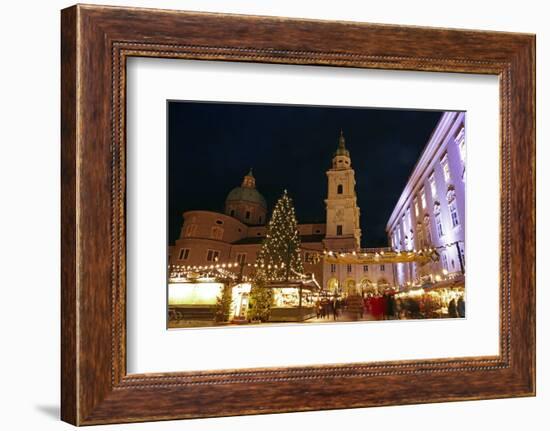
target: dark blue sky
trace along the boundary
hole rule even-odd
[[[387,246],[385,225],[416,162],[441,115],[441,111],[410,111],[382,109],[223,103],[213,103],[170,101],[168,105],[168,220],[170,245],[179,237],[183,211],[194,209],[223,210],[226,195],[234,187],[238,186],[249,169],[253,168],[257,188],[266,198],[270,211],[285,187],[294,200],[299,223],[325,221],[326,171],[331,165],[332,156],[337,147],[340,128],[344,132],[356,177],[356,191],[361,213],[362,247]]]

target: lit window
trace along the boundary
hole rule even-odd
[[[421,203],[422,209],[425,209],[427,205],[426,198],[425,190],[424,187],[421,191]]]
[[[452,225],[454,227],[458,226],[459,224],[458,211],[457,213],[456,201],[454,200],[449,203],[449,209],[451,217]]]
[[[207,261],[211,262],[213,261],[217,261],[219,258],[219,251],[215,250],[208,250],[207,253]]]
[[[342,236],[343,229],[342,225],[337,225],[336,227],[337,229],[337,233],[336,231],[337,236]]]
[[[185,236],[190,237],[196,234],[197,226],[196,224],[189,224],[191,225],[187,225],[185,231]]]
[[[437,191],[435,179],[435,174],[433,171],[430,175],[429,180],[432,197],[435,199],[437,195]]]
[[[183,249],[180,249],[179,257],[179,260],[187,260],[189,256],[190,249],[185,248],[181,248]]]
[[[443,231],[441,218],[441,214],[440,213],[436,213],[438,214],[435,214],[435,220],[437,233],[439,238],[441,238],[443,235]]]
[[[426,235],[426,239],[429,246],[432,242],[431,232],[430,219],[429,215],[426,215],[424,219],[424,226]]]
[[[444,269],[448,270],[449,268],[448,264],[448,260],[447,256],[443,251],[442,256],[442,260]]]
[[[441,160],[441,164],[443,169],[444,178],[447,183],[449,181],[451,176],[450,171],[447,154],[445,154]]]
[[[211,230],[211,238],[215,240],[221,240],[223,236],[224,229],[218,226],[214,226]]]
[[[465,140],[465,129],[466,128],[462,127],[457,135],[455,139],[455,141],[458,147],[461,160],[464,164],[466,155]]]
[[[414,201],[415,216],[418,217],[419,215],[419,211],[418,200],[416,196],[413,201]]]
[[[421,222],[418,222],[417,225],[417,229],[416,227],[417,233],[418,243],[421,248],[425,247],[424,234]]]

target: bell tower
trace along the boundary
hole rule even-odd
[[[326,234],[323,242],[326,249],[335,251],[356,250],[360,248],[361,235],[360,222],[360,209],[357,205],[355,174],[351,166],[350,154],[345,145],[345,138],[341,130],[337,149],[332,160],[332,167],[326,172],[328,179],[328,192],[325,200],[326,208]]]

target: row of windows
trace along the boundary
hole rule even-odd
[[[246,220],[250,220],[251,218],[251,211],[248,211],[248,209],[245,213],[245,218]],[[236,213],[235,209],[231,209],[230,212],[230,216],[235,217]],[[259,216],[258,218],[258,222],[260,225],[263,221],[263,220],[262,216]]]
[[[335,273],[337,269],[337,265],[336,264],[332,264],[331,263],[330,268],[331,273]],[[346,264],[346,269],[348,273],[351,273],[353,269],[353,265],[351,264]],[[369,272],[369,265],[363,265],[363,272]],[[384,263],[379,265],[379,270],[383,272],[384,270],[385,272],[385,267]]]
[[[392,240],[395,247],[400,248],[402,244],[408,249],[414,248],[414,233],[412,227],[412,220],[410,216],[410,207],[406,211],[402,216],[402,225],[398,225],[396,229],[392,234]],[[437,188],[435,176],[435,171],[432,171],[428,177],[428,182],[432,198],[434,201],[434,217],[437,236],[441,238],[444,234],[443,226],[441,218],[440,205],[437,199]],[[452,228],[460,226],[460,222],[454,192],[454,187],[448,184],[447,199]],[[420,245],[424,246],[431,243],[431,232],[430,219],[428,213],[424,218],[424,225],[423,230],[419,221],[417,228],[417,233]],[[421,210],[425,210],[427,206],[426,190],[423,186],[413,198],[413,206],[416,218],[420,216]],[[455,139],[463,166],[465,162],[465,138],[464,127],[462,127]],[[447,152],[439,159],[445,183],[449,184],[451,180],[451,174]],[[401,236],[401,226],[406,234],[404,236],[404,242]]]

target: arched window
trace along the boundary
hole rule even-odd
[[[343,194],[343,185],[341,184],[340,183],[337,187],[337,194]]]

